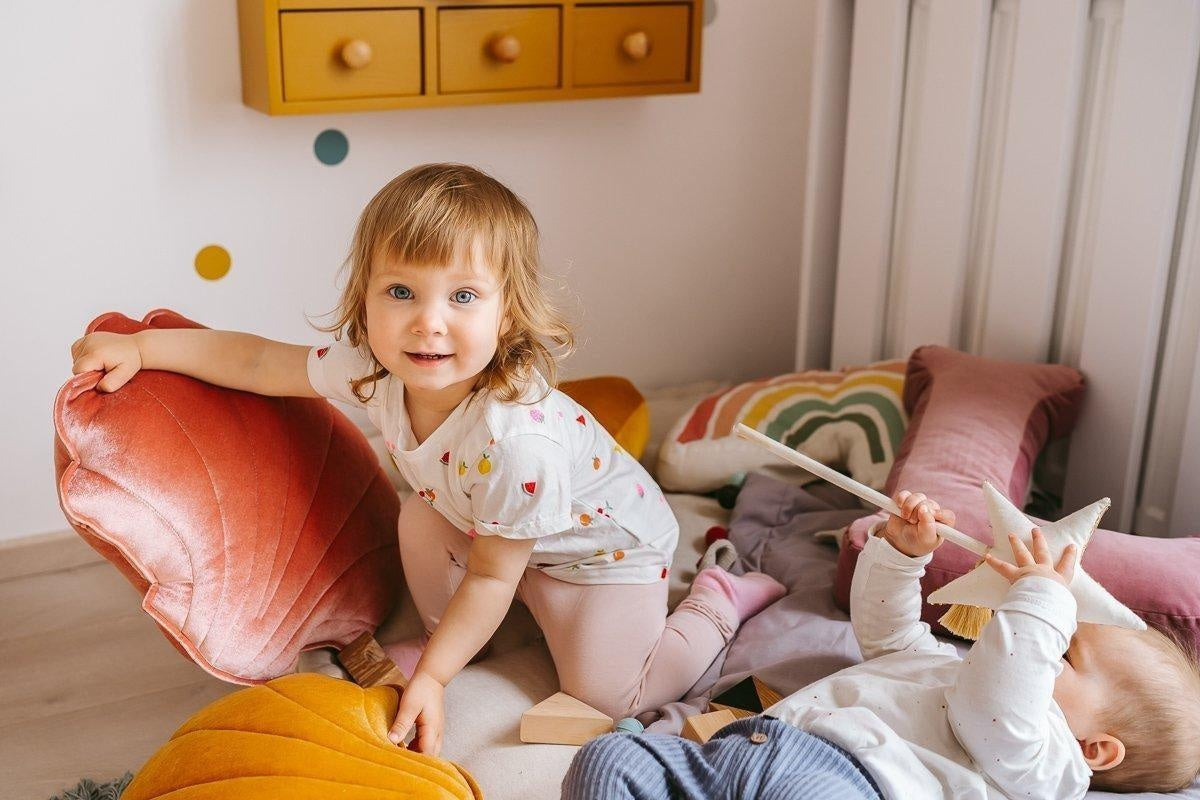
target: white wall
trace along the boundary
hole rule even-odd
[[[99,0],[49,4],[38,0],[7,0],[0,9],[0,28],[8,33],[0,58],[0,244],[8,287],[1,298],[9,390],[0,422],[5,453],[0,465],[0,539],[65,528],[53,483],[51,406],[55,392],[69,374],[68,346],[92,317],[110,309],[136,316],[153,307],[170,306],[203,322],[300,342],[318,342],[303,316],[328,310],[335,301],[334,279],[358,211],[380,185],[411,165],[436,159],[481,165],[526,198],[541,225],[547,273],[573,296],[583,348],[567,365],[569,374],[621,373],[646,388],[708,377],[743,378],[787,370],[793,365],[797,300],[801,142],[806,96],[794,63],[806,4],[794,0],[726,1],[705,33],[702,94],[682,96],[273,118],[241,106],[234,0]],[[205,282],[191,268],[195,251],[209,243],[222,244],[233,256],[233,269],[223,281]],[[347,133],[350,156],[337,167],[322,166],[312,155],[313,138],[328,126]]]

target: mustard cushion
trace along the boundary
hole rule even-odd
[[[588,410],[592,415],[634,459],[640,459],[644,451],[649,438],[649,411],[644,398],[638,389],[627,379],[615,376],[601,376],[564,382],[558,388]]]
[[[315,674],[295,674],[235,692],[196,712],[144,766],[122,795],[122,800],[279,800],[325,800],[332,797],[348,800],[412,799],[449,800],[484,796],[472,776],[454,763],[394,746],[386,737],[398,706],[397,690],[387,686],[364,689],[346,681]]]

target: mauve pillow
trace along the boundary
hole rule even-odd
[[[59,501],[71,525],[143,593],[142,605],[176,647],[211,674],[233,683],[256,684],[292,671],[300,651],[326,645],[344,645],[364,631],[374,631],[392,606],[402,581],[395,529],[400,502],[367,442],[354,425],[323,399],[273,398],[222,388],[174,373],[145,370],[114,394],[97,392],[98,371],[75,376],[61,388],[54,406]],[[148,328],[203,327],[168,310],[150,312],[141,323],[112,312],[96,319],[87,330],[129,333]]]
[[[915,349],[908,362],[904,387],[904,402],[910,421],[884,490],[889,496],[899,487],[926,493],[957,514],[956,528],[990,544],[989,524],[981,486],[986,479],[1021,506],[1035,459],[1048,438],[1067,435],[1075,423],[1084,389],[1083,376],[1075,369],[1060,365],[1029,364],[989,359],[931,345]],[[869,525],[886,515],[881,513],[855,521],[845,534],[834,593],[838,604],[848,611],[850,580]],[[938,548],[922,582],[925,595],[971,569],[978,558],[953,544]],[[944,606],[925,606],[922,617],[932,623],[947,610]]]
[[[1067,435],[1075,423],[1083,393],[1083,376],[1066,366],[1025,364],[982,358],[931,345],[916,350],[910,358],[905,386],[905,403],[910,415],[909,427],[886,486],[889,494],[901,487],[925,492],[957,513],[956,528],[990,544],[992,537],[981,486],[985,479],[1019,503],[1025,496],[1032,466],[1047,438]],[[1176,633],[1195,649],[1200,638],[1200,538],[1151,538],[1098,529],[1083,554],[1083,567],[1112,594],[1151,625]],[[844,534],[834,589],[836,603],[847,611],[854,567],[871,523],[886,516],[881,513],[854,521]],[[937,549],[922,581],[923,597],[975,567],[976,556],[949,543]],[[947,633],[936,621],[949,609],[945,606],[924,604],[921,617],[940,633]]]

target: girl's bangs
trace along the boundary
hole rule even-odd
[[[461,219],[458,224],[447,225],[435,220],[412,220],[396,228],[387,235],[376,252],[382,253],[386,258],[407,264],[438,267],[447,267],[456,263],[471,263],[473,248],[478,247],[489,260],[489,266],[498,269],[503,260],[504,242],[493,224],[485,219]]]

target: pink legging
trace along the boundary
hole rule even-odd
[[[577,584],[561,581],[533,568],[526,570],[515,592],[542,630],[558,673],[561,690],[618,720],[679,699],[696,682],[735,633],[739,623],[733,604],[719,590],[697,585],[668,618],[667,613],[667,580],[646,584]],[[405,578],[427,634],[434,630],[463,577],[471,539],[425,503],[415,498],[402,505],[398,525],[398,537]]]

